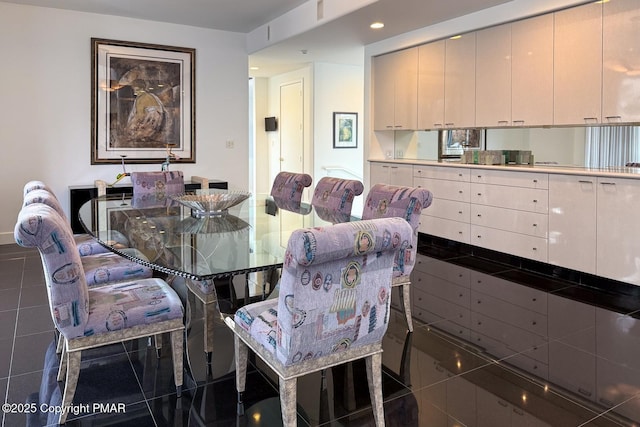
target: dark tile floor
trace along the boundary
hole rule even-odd
[[[640,426],[640,414],[633,414],[635,422],[618,414],[622,406],[638,407],[640,389],[630,390],[640,374],[630,369],[631,380],[619,383],[620,391],[630,397],[611,411],[510,367],[508,357],[498,360],[465,343],[439,332],[436,325],[428,325],[415,321],[415,332],[408,335],[402,312],[394,312],[383,345],[385,412],[387,425],[437,427],[470,426],[486,427],[529,426]],[[244,417],[237,417],[232,337],[222,322],[217,323],[214,335],[216,343],[210,371],[203,350],[202,307],[196,302],[191,308],[187,350],[189,376],[181,398],[176,398],[171,371],[171,359],[168,353],[157,359],[155,350],[143,340],[84,353],[82,368],[71,414],[66,424],[70,426],[276,426],[280,424],[277,386],[267,369],[254,364],[248,375]],[[5,394],[2,419],[2,426],[38,426],[55,424],[61,387],[56,381],[58,358],[55,353],[55,337],[49,312],[40,259],[36,252],[11,245],[0,246],[0,389]],[[299,425],[356,426],[373,425],[364,369],[359,363],[302,378],[298,386]],[[630,334],[628,346],[640,346],[636,338]]]

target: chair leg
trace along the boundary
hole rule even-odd
[[[367,377],[371,401],[375,422],[377,427],[384,427],[385,423],[384,414],[381,371],[382,359],[381,353],[376,353],[376,354],[366,357],[366,365]]]
[[[236,374],[236,388],[238,393],[237,412],[239,416],[244,414],[243,394],[245,390],[248,355],[248,347],[235,335],[234,339]]]
[[[296,393],[297,383],[297,379],[295,378],[287,380],[280,378],[279,382],[280,400],[283,424],[284,426],[291,427],[296,427],[297,425],[296,398],[297,399]]]
[[[60,382],[64,380],[66,375],[67,367],[67,355],[66,342],[63,342],[60,359],[59,370],[58,369],[57,381]]]
[[[159,358],[161,357],[162,341],[162,334],[156,334],[154,337],[156,353],[156,357]]]
[[[411,309],[411,305],[410,288],[409,284],[402,285],[403,308],[405,312],[406,319],[409,331],[413,333],[413,327]]]
[[[67,363],[66,380],[61,405],[62,408],[69,408],[73,401],[73,398],[76,390],[80,368],[81,360],[81,351],[67,352],[65,347]],[[62,410],[59,419],[59,424],[64,424],[69,411]]]
[[[183,362],[184,340],[184,330],[180,330],[176,331],[172,331],[171,334],[172,355],[173,361],[174,377],[176,388],[177,397],[181,397],[181,393],[183,382]]]
[[[56,352],[57,354],[61,354],[63,350],[64,344],[64,336],[59,332],[57,332],[58,336],[57,344],[56,348]]]

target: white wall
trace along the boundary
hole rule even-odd
[[[118,165],[90,165],[91,119],[91,90],[90,85],[91,37],[196,48],[196,163],[173,166],[184,171],[186,177],[196,175],[227,180],[231,188],[248,188],[248,63],[244,34],[117,17],[11,4],[0,2],[0,51],[2,55],[0,109],[0,138],[3,166],[0,170],[0,244],[12,243],[15,220],[22,202],[22,187],[28,180],[37,179],[47,182],[57,194],[63,206],[68,209],[68,186],[90,184],[97,178],[112,182],[121,169]],[[131,165],[128,171],[156,169],[155,165]],[[224,148],[226,140],[235,141],[235,149]]]

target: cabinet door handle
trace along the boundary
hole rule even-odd
[[[481,235],[478,235],[477,238],[480,239],[481,237]]]
[[[442,127],[442,123],[434,123],[434,127],[438,128],[441,127]]]
[[[535,247],[532,248],[533,251],[537,251],[537,248]]]
[[[460,177],[464,176],[460,173],[457,175]]]
[[[457,213],[461,214],[464,212],[460,211]]]
[[[477,193],[478,196],[481,196],[483,194],[481,193]]]
[[[507,403],[502,401],[503,400],[498,400],[498,404],[503,407],[507,407],[508,405]]]
[[[477,217],[481,217],[481,214],[477,214]]]
[[[534,198],[533,203],[537,203],[538,201],[539,200],[535,199]]]
[[[533,179],[533,183],[537,183],[539,181],[537,179]]]
[[[452,122],[450,123],[445,123],[445,126],[448,127],[453,127],[454,125],[454,123]]]
[[[534,326],[538,324],[537,323],[536,321],[532,321],[532,325]],[[535,347],[533,348],[537,350],[537,347]]]
[[[524,125],[525,121],[523,120],[514,120],[512,121],[514,125]]]
[[[584,184],[591,184],[594,182],[587,180],[580,180],[577,182]]]
[[[621,121],[621,116],[617,115],[613,116],[607,116],[605,117],[607,121],[614,121],[614,120],[618,122]]]
[[[601,182],[601,185],[617,185],[613,182]]]
[[[498,125],[506,125],[508,124],[508,120],[500,120],[496,123],[498,123]]]
[[[459,190],[459,194],[462,194],[464,192],[461,190]]]
[[[535,223],[534,222],[533,227],[537,227],[537,224]]]
[[[482,175],[477,175],[477,178],[480,179],[482,178]]]
[[[585,123],[597,123],[598,121],[599,120],[595,117],[585,117],[584,120]]]

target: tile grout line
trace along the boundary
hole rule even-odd
[[[14,355],[16,340],[18,324],[18,319],[19,315],[20,305],[22,294],[22,287],[24,280],[24,274],[26,263],[26,257],[22,257],[22,271],[18,296],[14,326],[13,340],[12,340],[10,360],[8,370],[8,374],[6,388],[5,393],[4,402],[11,403],[13,402],[7,402],[9,394],[10,387],[12,375],[11,376],[12,371]],[[2,418],[2,426],[5,426],[6,413],[7,412],[3,411]]]

